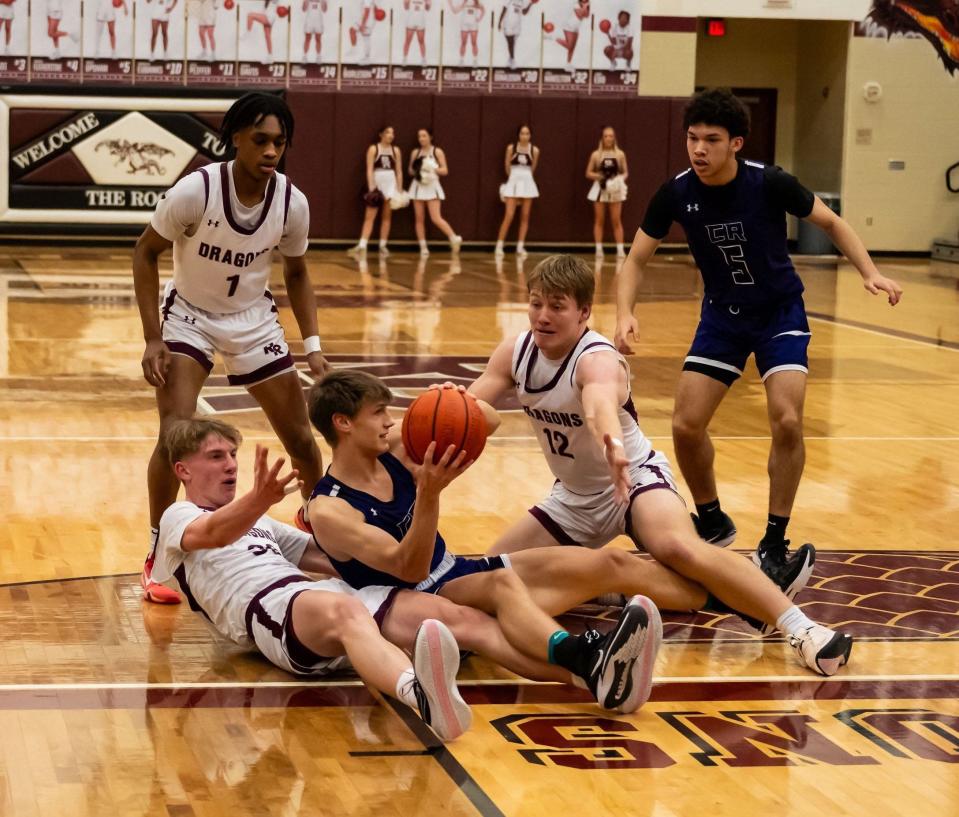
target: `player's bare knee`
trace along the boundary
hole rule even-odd
[[[672,416],[672,432],[674,440],[686,442],[694,442],[700,440],[705,431],[705,426],[692,418],[677,412]]]
[[[782,412],[771,420],[771,431],[774,443],[778,446],[792,448],[798,447],[802,443],[803,435],[803,427],[802,420],[797,412]]]
[[[691,564],[697,560],[699,545],[705,543],[691,541],[690,537],[680,532],[671,532],[660,535],[652,549],[656,560],[678,570],[681,566]]]
[[[599,551],[603,557],[601,568],[606,575],[621,576],[628,571],[636,569],[637,565],[642,565],[642,561],[638,559],[631,553],[615,547],[610,547]]]
[[[521,578],[512,569],[501,569],[491,574],[492,595],[497,608],[513,599],[518,595],[528,592]]]

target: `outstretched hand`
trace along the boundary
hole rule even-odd
[[[615,499],[618,505],[625,505],[627,501],[631,484],[629,473],[629,462],[622,441],[613,438],[608,434],[604,434],[604,452],[615,493]]]
[[[622,318],[618,319],[614,336],[614,344],[618,351],[623,354],[633,354],[634,350],[630,344],[630,338],[634,342],[638,341],[640,336],[640,332],[637,320],[632,314],[627,318]]]
[[[894,280],[879,274],[875,276],[864,279],[863,283],[866,290],[874,295],[884,292],[888,294],[888,301],[891,306],[895,306],[900,301],[903,291],[901,286]]]
[[[280,475],[280,471],[285,462],[285,458],[280,458],[271,467],[268,462],[268,447],[257,444],[255,453],[254,472],[254,483],[251,493],[267,507],[271,506],[279,502],[287,495],[302,489],[303,485],[302,481],[298,479],[298,471],[294,469],[286,475]]]

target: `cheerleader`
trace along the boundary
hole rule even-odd
[[[471,47],[474,68],[478,65],[478,33],[480,24],[486,13],[485,5],[479,0],[461,0],[460,5],[456,5],[455,0],[448,0],[451,13],[460,15],[460,33],[459,66],[465,66],[467,46]]]
[[[590,16],[590,0],[575,0],[567,19],[562,26],[563,30],[562,36],[556,38],[556,42],[567,49],[567,63],[566,70],[570,73],[574,73],[573,57],[583,21]]]
[[[607,34],[610,44],[604,48],[604,54],[610,61],[613,70],[618,69],[618,60],[623,59],[625,70],[630,67],[633,57],[633,31],[630,24],[631,16],[628,11],[619,11],[617,19],[617,25],[611,27]]]
[[[254,22],[262,24],[266,51],[266,55],[261,61],[262,64],[269,65],[273,63],[272,47],[272,27],[275,23],[277,18],[276,0],[263,0],[263,10],[258,12],[248,12],[246,20],[246,30],[248,34],[252,31]]]
[[[516,142],[507,146],[505,157],[505,169],[509,179],[500,187],[500,193],[505,205],[504,217],[500,227],[494,253],[498,257],[502,257],[504,253],[503,245],[518,205],[521,209],[516,255],[523,258],[527,255],[524,244],[528,228],[530,212],[533,200],[540,195],[534,177],[541,151],[531,143],[531,129],[525,124],[518,129]]]
[[[312,62],[319,62],[322,43],[322,36],[324,32],[324,15],[328,9],[328,0],[303,0],[302,9],[305,15],[304,22],[303,62],[310,62],[309,53],[311,36],[314,42],[315,54]]]
[[[410,46],[415,36],[420,52],[420,65],[425,65],[426,60],[425,37],[426,14],[431,8],[431,0],[403,0],[403,6],[406,13],[405,18],[405,39],[403,47],[403,66],[407,64]]]
[[[505,0],[498,23],[498,27],[503,33],[506,39],[509,56],[508,65],[510,69],[516,69],[515,52],[516,42],[522,30],[522,17],[527,15],[532,5],[537,0]]]
[[[426,238],[425,214],[428,209],[431,221],[448,239],[453,252],[457,252],[462,244],[462,237],[456,234],[450,225],[441,215],[441,202],[446,198],[439,178],[448,175],[448,167],[444,151],[432,144],[432,131],[427,128],[422,128],[417,131],[418,147],[411,152],[408,170],[412,180],[409,192],[415,215],[415,231],[419,242],[421,255],[426,257],[429,253]]]
[[[588,199],[593,202],[594,212],[594,222],[593,229],[596,257],[600,259],[603,255],[603,236],[606,210],[608,209],[617,246],[617,257],[625,257],[624,236],[622,221],[622,205],[627,195],[626,179],[628,175],[626,155],[618,146],[615,131],[612,127],[606,127],[603,131],[598,147],[591,155],[586,169],[586,178],[592,180],[593,184],[588,194]]]
[[[377,143],[369,145],[366,155],[366,174],[368,191],[363,198],[366,206],[363,226],[359,243],[348,251],[352,256],[365,254],[376,216],[380,214],[380,228],[379,253],[384,256],[389,254],[387,245],[391,224],[391,209],[390,199],[403,189],[401,150],[394,145],[395,134],[392,126],[385,126],[379,131]]]
[[[165,59],[169,45],[169,35],[168,31],[170,14],[177,4],[177,0],[152,0],[155,4],[151,12],[151,32],[150,45],[151,61],[157,60],[161,61]],[[162,46],[158,53],[156,48],[158,39],[162,39]],[[151,0],[146,0],[149,4]]]

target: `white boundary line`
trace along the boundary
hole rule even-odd
[[[135,690],[172,690],[274,688],[278,689],[312,687],[320,688],[361,687],[366,685],[359,679],[335,680],[267,681],[239,681],[160,683],[147,682],[73,683],[0,684],[0,692],[35,691]],[[697,684],[764,683],[813,683],[959,681],[959,674],[875,675],[840,675],[829,677],[821,677],[810,673],[796,676],[664,676],[654,678],[654,685],[693,683]],[[522,678],[512,679],[496,679],[458,680],[459,686],[564,686],[553,682],[540,682]]]
[[[829,319],[807,316],[809,321],[813,321],[837,327],[855,330],[879,336],[888,339],[918,345],[925,348],[954,352],[959,352],[959,349],[941,345],[933,342],[904,337],[887,332],[854,325],[842,322],[842,319],[830,320]]]
[[[11,435],[0,437],[0,442],[146,442],[155,441],[156,435],[128,436]],[[805,441],[868,442],[954,442],[959,441],[959,436],[805,436]],[[771,436],[727,436],[711,435],[711,440],[728,441],[769,441]],[[534,442],[536,438],[531,436],[494,436],[489,438],[489,443],[504,442]],[[245,441],[278,441],[275,436],[244,436]],[[206,413],[215,413],[205,399],[198,398],[198,406]],[[647,437],[653,441],[669,441],[672,437],[658,436]]]

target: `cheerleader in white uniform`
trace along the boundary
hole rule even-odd
[[[563,31],[562,36],[556,38],[556,42],[567,49],[567,63],[566,70],[570,73],[574,72],[573,57],[583,22],[590,14],[590,0],[574,0],[568,16],[562,27]]]
[[[168,30],[171,11],[176,7],[178,0],[152,0],[151,19],[151,34],[150,45],[151,61],[165,59],[169,45],[169,34]],[[162,39],[161,49],[157,52],[157,39]],[[151,0],[146,1],[151,4]]]
[[[277,9],[276,0],[263,0],[263,7],[261,11],[247,13],[246,27],[247,33],[251,32],[255,22],[261,24],[263,28],[266,52],[265,56],[261,61],[262,64],[269,65],[273,63],[272,46],[272,27],[275,23],[277,18]]]
[[[515,52],[516,41],[522,30],[522,17],[527,15],[532,5],[537,0],[505,0],[498,22],[498,26],[505,36],[509,55],[508,68],[516,69]]]
[[[458,6],[454,0],[448,0],[451,13],[459,15],[460,25],[460,47],[459,52],[460,56],[459,65],[465,66],[467,46],[471,46],[474,67],[478,65],[478,33],[480,24],[486,13],[485,5],[479,0],[462,0]]]
[[[405,11],[405,39],[403,47],[403,65],[407,64],[410,46],[415,36],[420,52],[420,61],[423,66],[426,62],[425,45],[425,37],[426,15],[432,5],[431,0],[403,0],[403,7]]]
[[[588,194],[588,199],[594,203],[594,223],[593,230],[597,257],[603,257],[603,238],[606,210],[608,209],[617,246],[617,257],[625,258],[624,235],[622,220],[622,206],[627,196],[626,179],[628,175],[628,170],[625,152],[619,148],[613,127],[606,127],[603,131],[598,147],[591,155],[586,170],[586,178],[592,180],[593,184]]]
[[[426,257],[429,253],[426,238],[425,215],[427,210],[433,224],[442,231],[449,241],[452,250],[457,253],[462,243],[462,239],[441,215],[441,202],[446,198],[439,178],[448,175],[448,167],[444,151],[432,144],[432,131],[426,128],[420,128],[417,133],[419,146],[411,152],[408,170],[412,180],[409,192],[413,204],[415,216],[415,230],[419,242],[421,255]]]
[[[361,255],[365,254],[376,216],[380,214],[380,228],[379,251],[383,256],[389,255],[387,246],[391,223],[391,209],[390,200],[398,191],[403,190],[402,167],[402,157],[400,149],[394,145],[395,133],[392,126],[385,126],[379,131],[377,143],[369,145],[366,155],[366,172],[368,192],[363,196],[366,206],[363,224],[359,243],[348,251],[351,255]]]
[[[516,142],[507,146],[505,157],[505,167],[508,179],[501,187],[501,197],[505,203],[505,211],[494,252],[500,258],[504,253],[504,241],[518,206],[520,207],[520,222],[517,239],[516,254],[521,257],[527,256],[524,245],[529,223],[529,217],[533,200],[540,195],[533,176],[539,162],[540,150],[532,144],[530,126],[524,125],[518,129]]]
[[[302,10],[305,14],[304,23],[304,29],[303,62],[320,62],[321,40],[324,31],[324,15],[328,9],[328,0],[303,0]],[[313,60],[309,58],[309,50],[311,37],[313,38],[315,50]]]
[[[610,43],[604,50],[604,54],[610,61],[613,70],[617,70],[619,58],[624,61],[624,68],[629,68],[633,58],[633,30],[630,24],[631,16],[629,12],[619,11],[617,19],[617,25],[611,27],[607,34]]]
[[[96,20],[95,51],[100,53],[100,46],[105,28],[108,38],[108,51],[101,55],[114,59],[116,54],[116,32],[115,28],[116,10],[113,0],[99,0],[96,11]],[[129,16],[129,10],[126,0],[122,0],[121,7],[125,15]]]

